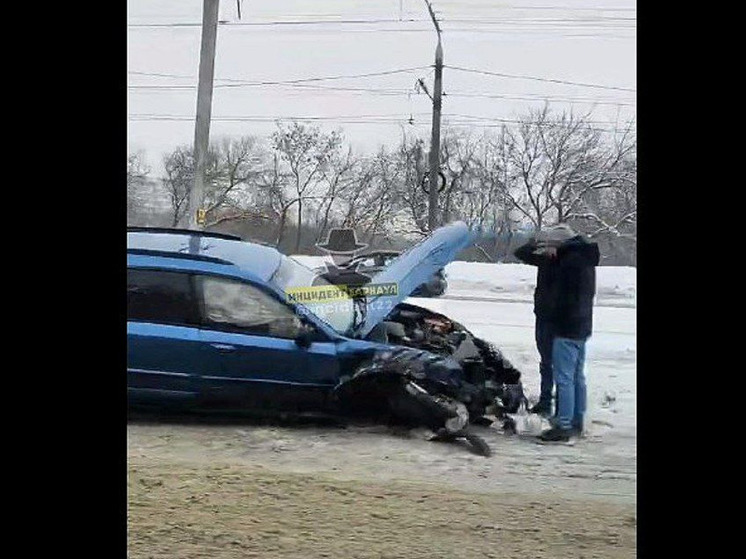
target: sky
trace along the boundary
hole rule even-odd
[[[433,106],[427,95],[414,87],[421,77],[432,92],[434,55],[437,37],[424,0],[242,0],[239,20],[236,0],[221,0],[216,55],[211,138],[247,135],[268,136],[276,127],[276,121],[302,120],[328,130],[340,128],[357,153],[373,153],[380,145],[393,146],[404,135],[430,139]],[[442,127],[477,133],[514,125],[517,117],[548,102],[553,109],[583,114],[592,111],[590,119],[608,134],[636,115],[636,3],[631,0],[517,0],[506,2],[491,0],[430,0],[441,25],[444,57]],[[203,0],[128,0],[128,152],[144,151],[147,162],[157,171],[164,153],[193,142]]]

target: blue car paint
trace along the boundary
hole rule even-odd
[[[268,282],[280,261],[280,253],[271,248],[244,242],[165,233],[128,233],[128,248],[138,252],[128,254],[128,268],[215,275],[250,282],[292,307],[317,330],[317,338],[305,349],[293,340],[209,329],[204,326],[172,326],[130,321],[128,325],[128,390],[132,402],[166,403],[175,400],[226,404],[251,403],[264,408],[289,406],[301,411],[327,407],[327,398],[342,376],[351,372],[343,370],[341,364],[373,357],[376,352],[391,351],[395,346],[362,339],[406,296],[403,292],[414,289],[433,273],[447,264],[471,239],[465,224],[457,223],[438,230],[427,239],[400,257],[388,268],[373,278],[374,282],[399,282],[399,299],[382,304],[378,301],[369,302],[366,318],[355,338],[343,336],[304,307],[288,303],[283,292]],[[188,255],[218,258],[227,262],[188,259]],[[458,365],[454,360],[449,369],[449,377],[457,373]],[[175,252],[179,256],[169,257],[168,252]]]
[[[210,262],[177,258],[170,258],[163,256],[148,256],[140,254],[128,254],[127,268],[140,269],[154,269],[213,275],[245,281],[249,282],[265,290],[281,301],[285,301],[285,294],[282,290],[267,282],[260,276],[250,271],[232,264],[219,264]],[[301,305],[291,305],[314,326],[322,332],[326,337],[334,339],[341,336],[332,327]],[[242,243],[250,246],[250,243]]]
[[[230,262],[239,269],[266,283],[278,266],[282,255],[276,249],[259,244],[206,237],[202,238],[186,234],[128,232],[127,249],[132,250],[143,249],[153,251],[169,252],[183,255],[204,256],[217,258]]]
[[[405,299],[421,285],[428,280],[437,272],[455,259],[459,252],[474,242],[475,237],[464,222],[455,222],[438,229],[422,241],[403,253],[392,261],[387,267],[372,278],[370,284],[385,284],[394,281],[398,286],[398,293],[397,297],[385,296],[370,297],[367,304],[368,308],[364,323],[355,333],[357,337],[364,337],[391,312],[394,307]]]
[[[161,398],[172,400],[191,400],[197,397],[197,385],[196,380],[203,371],[203,348],[199,338],[199,330],[195,327],[129,322],[127,327],[128,341],[128,388],[132,397],[146,401],[157,400]]]
[[[339,375],[339,365],[334,341],[313,342],[308,348],[300,349],[294,340],[211,330],[200,330],[200,339],[207,351],[207,362],[213,365],[208,374],[201,374],[199,381],[199,392],[204,400],[226,405],[235,404],[266,409],[279,408],[294,408],[298,411],[312,411],[313,407],[324,407],[325,396],[337,382]]]
[[[128,392],[133,403],[150,403],[200,400],[201,404],[231,405],[243,402],[266,408],[277,406],[303,408],[305,402],[316,403],[318,407],[324,407],[324,395],[329,393],[339,380],[339,359],[337,355],[337,344],[344,339],[328,325],[306,311],[303,318],[317,329],[320,339],[301,349],[294,340],[192,327],[133,322],[128,322]],[[148,269],[213,275],[250,282],[283,301],[283,293],[251,272],[234,265],[131,253],[128,257],[128,269]],[[214,345],[232,346],[232,351],[225,352]]]

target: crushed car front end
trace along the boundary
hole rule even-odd
[[[508,414],[515,414],[525,400],[520,373],[492,343],[477,337],[462,325],[441,314],[408,303],[400,303],[379,329],[371,333],[369,341],[376,342],[376,349],[371,357],[343,374],[336,391],[342,403],[349,402],[344,411],[355,410],[359,413],[379,414],[404,381],[412,381],[429,393],[451,399],[464,405],[470,422],[484,422],[486,415],[493,415],[503,422],[503,427],[510,429],[513,423]]]

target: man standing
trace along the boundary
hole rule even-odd
[[[575,232],[567,225],[561,225],[540,231],[525,244],[515,251],[515,257],[530,265],[537,266],[537,279],[534,293],[535,339],[540,358],[539,370],[541,379],[540,399],[529,412],[547,416],[552,416],[552,395],[554,384],[552,365],[552,350],[555,334],[553,320],[554,308],[557,297],[556,293],[559,264],[557,257],[557,248],[559,244],[576,236]]]
[[[587,400],[586,385],[584,371],[586,343],[592,332],[593,303],[596,285],[595,268],[599,263],[600,257],[598,245],[574,233],[568,226],[561,224],[537,236],[537,240],[544,243],[553,261],[555,275],[553,279],[550,321],[552,325],[554,337],[552,344],[551,364],[557,395],[557,402],[554,426],[541,434],[539,438],[546,442],[566,442],[574,435],[580,435],[583,431]]]

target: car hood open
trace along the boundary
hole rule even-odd
[[[385,319],[395,306],[402,302],[419,286],[426,282],[432,275],[455,259],[459,252],[474,243],[477,235],[463,222],[457,221],[437,229],[424,239],[397,257],[383,270],[373,276],[367,287],[375,292],[377,286],[381,286],[381,294],[368,294],[366,301],[365,318],[353,332],[355,337],[365,337],[374,327]],[[390,284],[396,284],[396,294],[391,294]]]

